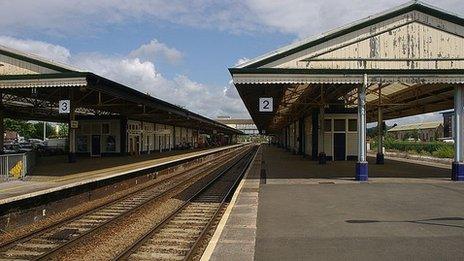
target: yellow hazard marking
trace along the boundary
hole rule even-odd
[[[18,161],[16,165],[9,171],[9,174],[10,176],[18,179],[21,178],[21,174],[23,169],[23,163],[22,161]]]

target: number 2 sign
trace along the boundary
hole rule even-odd
[[[59,113],[62,114],[66,113],[70,113],[70,100],[60,100],[59,103]]]
[[[259,112],[273,112],[273,98],[259,98]]]

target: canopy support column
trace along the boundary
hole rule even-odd
[[[368,163],[366,159],[366,91],[368,83],[367,74],[364,74],[363,84],[358,87],[358,161],[356,164],[356,181],[368,181]]]
[[[384,127],[383,121],[382,100],[382,88],[381,84],[379,84],[378,89],[378,123],[377,127],[378,133],[378,152],[376,156],[376,164],[381,165],[385,164],[384,163],[383,145],[383,141],[384,137],[383,136],[384,132],[383,125]]]
[[[312,149],[311,154],[312,160],[316,161],[317,159],[318,161],[318,139],[319,135],[318,128],[318,120],[319,114],[317,109],[312,109],[312,128],[311,147]]]
[[[76,130],[72,126],[72,122],[75,121],[75,111],[76,105],[75,107],[73,96],[74,96],[72,87],[70,90],[70,109],[68,127],[68,148],[69,146],[68,161],[69,163],[73,163],[76,162],[76,150],[75,146],[76,134],[75,136]]]
[[[299,139],[300,137],[299,144],[299,154],[303,156],[303,158],[306,158],[306,139],[305,126],[305,122],[304,117],[299,119]]]
[[[5,131],[4,124],[4,113],[3,100],[3,96],[1,91],[0,94],[0,155],[3,154],[4,154],[3,145],[4,147],[4,135]]]
[[[326,158],[325,147],[325,140],[324,136],[325,132],[325,90],[323,85],[321,85],[320,88],[321,98],[320,117],[320,125],[319,123],[320,129],[320,130],[321,151],[318,156],[319,164],[324,165],[322,164],[326,164],[327,156]]]
[[[298,147],[297,149],[298,143],[298,122],[296,121],[294,122],[293,123],[293,140],[292,145],[293,143],[292,150],[292,154],[294,155],[298,154]]]
[[[319,154],[319,164],[326,164],[325,141],[324,143],[325,125],[325,110],[324,106],[321,106],[320,111],[320,116],[321,114],[320,121],[320,131],[321,151]]]
[[[454,131],[453,129],[454,136],[454,140],[455,152],[454,161],[452,165],[452,181],[464,181],[464,169],[463,144],[464,146],[463,139],[463,135],[464,113],[464,86],[456,86],[454,96],[454,105],[455,109],[454,118]]]

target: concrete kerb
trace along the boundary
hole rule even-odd
[[[195,158],[215,153],[222,150],[228,149],[232,149],[236,147],[243,146],[241,145],[232,145],[234,146],[223,147],[204,152],[198,154],[180,158],[169,161],[156,164],[152,165],[129,170],[107,175],[101,177],[93,178],[81,181],[74,182],[67,184],[55,187],[42,190],[36,191],[18,196],[2,199],[0,201],[0,205],[6,204],[12,202],[34,197],[49,193],[74,187],[99,181],[125,175],[131,173],[145,170],[160,166],[174,163],[178,161],[186,160]]]
[[[235,208],[238,198],[242,191],[242,188],[246,185],[244,184],[250,181],[247,179],[250,173],[253,168],[253,164],[255,161],[258,155],[261,151],[263,147],[260,147],[257,152],[254,156],[251,163],[246,171],[244,176],[233,195],[230,202],[223,215],[211,239],[200,260],[205,261],[210,260],[219,242],[221,236],[228,221],[232,211]],[[256,234],[252,243],[254,246],[256,239]],[[256,223],[256,215],[255,217],[255,225]],[[259,188],[257,192],[259,194]],[[253,255],[254,257],[254,252]]]

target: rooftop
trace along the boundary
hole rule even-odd
[[[418,123],[396,126],[388,130],[388,132],[405,131],[415,130],[432,129],[439,128],[437,127],[442,126],[442,122],[425,122],[421,123]]]

